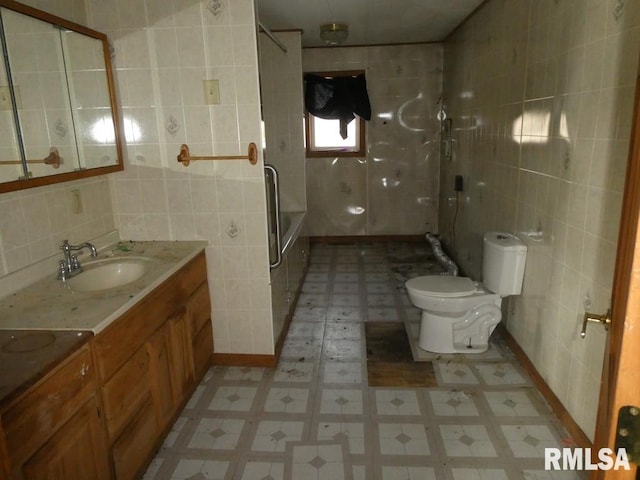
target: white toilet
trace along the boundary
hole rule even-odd
[[[481,353],[487,351],[489,337],[502,318],[501,307],[502,297],[521,294],[527,248],[515,235],[499,232],[487,232],[483,238],[483,277],[484,285],[465,277],[434,275],[417,277],[409,280],[405,283],[411,303],[422,310],[422,314],[418,344],[421,349],[437,353]]]

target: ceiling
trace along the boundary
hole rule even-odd
[[[260,23],[272,30],[303,29],[302,47],[325,46],[319,38],[320,25],[327,23],[346,23],[349,27],[349,37],[342,45],[371,45],[442,41],[485,0],[257,0]]]

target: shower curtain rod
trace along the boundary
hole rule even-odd
[[[287,49],[273,34],[269,29],[260,22],[258,22],[259,27],[262,31],[264,33],[285,53],[287,53]]]

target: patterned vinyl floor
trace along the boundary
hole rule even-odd
[[[143,478],[148,479],[339,480],[343,479],[430,480],[582,479],[587,477],[574,472],[544,471],[544,448],[571,446],[572,442],[516,360],[495,334],[489,352],[478,356],[464,355],[438,356],[423,353],[414,344],[421,312],[411,306],[403,286],[407,278],[441,271],[424,245],[393,243],[362,243],[355,245],[312,245],[310,266],[278,367],[274,370],[259,368],[213,367],[204,378]],[[405,322],[416,360],[433,360],[438,388],[372,388],[367,385],[364,323],[379,321]]]

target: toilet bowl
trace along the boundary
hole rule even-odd
[[[483,238],[483,277],[486,284],[478,283],[467,277],[435,275],[418,277],[408,280],[405,284],[411,303],[422,310],[418,347],[424,350],[436,353],[482,353],[488,349],[490,336],[502,318],[501,305],[503,296],[517,295],[521,292],[526,256],[526,247],[516,236],[500,232],[487,232]]]

